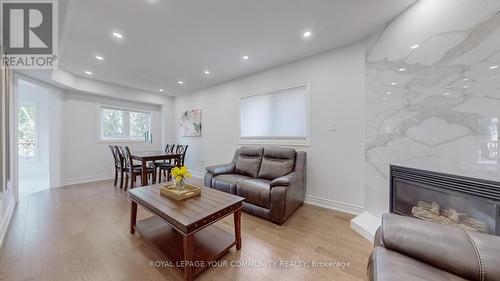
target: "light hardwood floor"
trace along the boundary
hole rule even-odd
[[[177,270],[166,267],[150,267],[150,261],[164,260],[159,252],[145,243],[138,234],[129,235],[129,222],[130,202],[126,193],[113,186],[111,181],[102,181],[40,192],[23,199],[17,206],[0,258],[0,280],[146,280],[182,280],[182,276]],[[366,280],[366,264],[371,248],[370,243],[349,228],[349,221],[353,216],[308,205],[304,205],[284,224],[280,226],[245,213],[242,217],[242,227],[243,247],[241,251],[231,250],[221,261],[269,261],[292,260],[309,261],[309,266],[305,268],[243,267],[214,267],[202,274],[197,280]],[[344,268],[314,268],[310,266],[312,261],[340,261],[349,262],[351,266]],[[231,216],[216,224],[232,232],[233,223]],[[151,216],[139,207],[138,219]]]

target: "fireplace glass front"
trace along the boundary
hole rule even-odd
[[[471,231],[500,235],[500,202],[493,199],[474,194],[479,190],[466,191],[463,186],[473,189],[478,186],[468,181],[466,185],[456,184],[460,187],[457,191],[453,184],[457,179],[453,179],[451,184],[442,178],[436,178],[437,174],[433,173],[427,178],[421,174],[417,176],[407,173],[425,173],[426,171],[412,169],[403,172],[399,171],[393,171],[392,169],[399,168],[410,169],[402,167],[391,167],[391,208],[391,212],[402,215],[411,216],[428,221],[456,226]],[[449,180],[450,175],[445,176]]]

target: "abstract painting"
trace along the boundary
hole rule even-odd
[[[180,123],[180,135],[184,137],[197,137],[201,136],[201,109],[195,109],[193,110],[189,110],[182,113]]]

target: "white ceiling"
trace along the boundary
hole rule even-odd
[[[61,38],[60,67],[77,75],[88,77],[84,72],[88,70],[94,72],[91,78],[157,93],[159,88],[165,89],[164,94],[175,95],[192,92],[228,80],[361,40],[376,31],[416,0],[61,0],[66,11]],[[313,34],[309,40],[303,40],[302,35],[305,30],[311,30]],[[110,34],[114,31],[122,33],[124,39],[118,40]],[[104,56],[104,61],[95,60],[96,55]],[[241,59],[242,55],[249,55],[248,62]],[[206,68],[212,73],[208,76],[203,73]],[[176,83],[180,80],[184,81],[183,86]]]

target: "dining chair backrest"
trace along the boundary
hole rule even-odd
[[[168,153],[173,153],[175,146],[175,144],[167,144],[165,148],[165,152]]]
[[[177,145],[176,152],[177,154],[181,154],[180,160],[180,164],[178,165],[182,166],[184,165],[186,153],[187,151],[188,145]]]
[[[126,158],[127,164],[129,168],[133,167],[133,162],[132,155],[128,146],[125,146],[124,149],[126,154]]]
[[[133,163],[131,158],[130,151],[128,146],[124,146],[126,147],[120,147],[120,150],[123,156],[125,165],[127,169],[128,168],[129,169],[133,167],[132,163]]]
[[[171,144],[170,151],[168,152],[173,153],[174,152],[176,145],[177,144]]]
[[[117,146],[109,145],[109,147],[113,155],[114,163],[115,167],[118,168],[119,168],[121,163],[119,158],[117,154],[118,153],[116,147]]]
[[[121,146],[117,146],[120,157],[121,155],[121,160],[124,166],[125,169],[127,166],[127,162],[125,160],[125,152],[123,147]]]
[[[125,164],[125,157],[123,157],[123,153],[121,149],[122,148],[117,145],[115,145],[115,149],[116,155],[118,158],[119,163],[120,161],[120,165],[124,166]]]
[[[126,166],[124,155],[122,151],[122,148],[119,146],[115,146],[115,151],[118,159],[121,166],[124,167]]]

